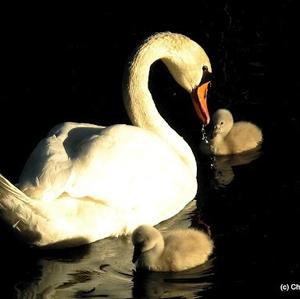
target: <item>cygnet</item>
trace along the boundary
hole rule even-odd
[[[226,109],[218,109],[214,114],[212,119],[213,123],[213,130],[208,145],[210,153],[216,155],[226,155],[235,154],[247,151],[255,148],[260,145],[263,139],[262,133],[260,128],[253,124],[249,122],[244,121],[234,122],[233,117],[230,111]]]
[[[136,263],[136,267],[151,271],[172,271],[176,272],[192,268],[198,265],[205,263],[208,259],[213,250],[213,242],[209,236],[202,231],[190,228],[188,229],[178,229],[163,234],[157,229],[149,225],[142,225],[135,229],[132,235],[132,241],[134,246],[134,250],[132,262]]]

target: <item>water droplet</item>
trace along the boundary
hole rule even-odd
[[[215,168],[215,163],[216,159],[215,156],[210,156],[210,169],[214,170]]]
[[[201,131],[202,135],[202,140],[201,138],[202,142],[203,142],[207,144],[209,143],[207,135],[205,129],[205,125],[202,125]]]

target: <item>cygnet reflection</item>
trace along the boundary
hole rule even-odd
[[[234,172],[233,167],[238,166],[245,165],[255,160],[260,157],[261,153],[260,148],[256,148],[256,149],[239,154],[234,155],[220,156],[213,156],[211,164],[214,172],[214,184],[216,188],[220,188],[224,187],[228,185],[233,181],[234,177]]]

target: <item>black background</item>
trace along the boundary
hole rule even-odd
[[[16,180],[26,158],[33,147],[48,131],[53,125],[67,120],[71,121],[99,123],[103,125],[128,121],[121,99],[121,83],[123,70],[129,56],[141,40],[157,31],[171,31],[186,34],[204,47],[211,59],[215,77],[210,95],[211,99],[209,103],[211,111],[218,107],[225,106],[233,110],[240,110],[240,118],[247,114],[250,103],[258,103],[264,105],[250,117],[269,122],[287,123],[295,116],[299,93],[297,89],[298,62],[296,49],[297,25],[296,7],[292,1],[280,1],[276,3],[245,2],[241,3],[203,1],[187,2],[183,5],[174,4],[164,8],[150,3],[137,6],[132,4],[123,7],[117,4],[103,5],[97,8],[89,5],[66,8],[52,6],[46,7],[19,7],[13,10],[2,10],[1,41],[1,117],[2,137],[1,156],[7,157],[0,160],[0,168],[3,173]],[[176,105],[181,98],[188,96],[171,80],[159,64],[151,82],[161,99],[172,98],[172,104],[166,110],[175,110],[174,121],[176,125],[176,114],[182,114],[182,104]],[[190,117],[180,123],[191,122]],[[179,92],[179,96],[171,96]],[[191,105],[184,100],[184,104]]]
[[[238,181],[225,192],[209,191],[203,196],[211,201],[203,208],[216,237],[216,255],[219,259],[214,293],[221,294],[254,294],[258,288],[263,288],[268,293],[278,293],[279,283],[300,283],[298,234],[300,212],[299,148],[297,141],[300,135],[299,94],[299,53],[296,45],[299,37],[296,1],[258,2],[210,1],[206,0],[171,4],[165,7],[156,3],[122,4],[116,3],[96,6],[44,7],[19,7],[1,10],[0,121],[0,172],[13,182],[17,182],[21,170],[30,152],[55,124],[65,121],[88,122],[103,125],[118,123],[130,123],[123,106],[121,85],[123,70],[132,51],[143,39],[158,31],[169,31],[183,33],[199,43],[205,49],[211,60],[214,76],[209,96],[209,107],[211,112],[218,108],[228,107],[238,119],[249,119],[262,127],[264,133],[263,158],[259,163],[259,170],[250,167],[246,172],[240,171]],[[195,151],[198,142],[201,125],[194,113],[188,94],[175,83],[160,62],[153,67],[150,77],[150,87],[160,112],[176,130],[185,136]],[[239,196],[243,192],[248,194],[248,201]]]

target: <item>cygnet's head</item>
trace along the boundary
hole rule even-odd
[[[212,138],[214,138],[218,136],[221,136],[225,137],[229,132],[232,128],[234,123],[233,117],[230,111],[226,109],[218,109],[214,114],[212,119],[213,121],[213,127]]]
[[[132,260],[133,264],[134,263],[136,262],[140,255],[154,248],[159,244],[163,243],[163,238],[160,232],[155,228],[149,225],[142,225],[137,228],[134,231],[132,235],[132,242],[134,246],[134,252]]]

